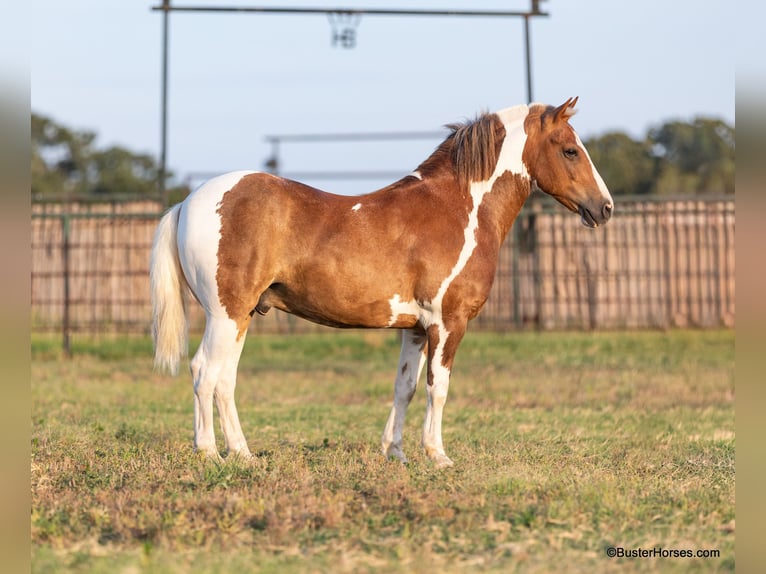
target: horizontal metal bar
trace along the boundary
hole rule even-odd
[[[446,10],[389,9],[360,9],[344,7],[327,8],[301,7],[286,8],[282,7],[196,6],[182,6],[166,4],[152,7],[152,11],[169,12],[196,12],[219,13],[254,13],[277,14],[345,14],[379,16],[436,16],[459,17],[524,17],[549,16],[549,13],[540,11],[508,11]]]
[[[152,303],[148,297],[145,299],[128,299],[124,300],[102,299],[69,299],[68,305],[73,306],[95,306],[122,307],[148,306]],[[40,299],[31,300],[33,305],[43,305],[58,306],[66,304],[64,299]]]
[[[295,181],[301,181],[309,179],[332,181],[356,181],[368,179],[385,179],[393,182],[402,178],[413,170],[407,171],[301,171],[281,172],[277,175],[286,179],[291,179]],[[210,179],[213,174],[202,172],[188,174],[189,179],[194,181]]]
[[[79,241],[69,243],[70,251],[87,252],[92,251],[101,252],[108,250],[118,256],[122,256],[141,251],[150,250],[152,246],[152,242],[138,242],[134,243],[121,241],[117,240],[112,242],[104,243]],[[60,238],[55,237],[50,239],[45,243],[36,243],[32,244],[32,248],[36,250],[43,250],[61,243]],[[151,227],[145,235],[151,236],[155,230]]]
[[[444,139],[447,135],[446,131],[413,131],[391,132],[361,132],[357,133],[293,134],[267,135],[263,138],[268,142],[272,143],[295,142],[316,142],[320,141],[324,142],[343,141],[378,141]]]
[[[95,270],[91,268],[85,270],[71,271],[67,274],[71,278],[117,279],[120,278],[131,278],[147,276],[148,271],[142,270],[116,271],[112,272],[107,270]],[[53,270],[49,271],[31,271],[31,279],[50,279],[61,278],[65,274],[63,270]],[[148,251],[148,247],[145,251]]]
[[[286,179],[301,181],[306,179],[336,181],[372,180],[383,179],[393,182],[406,176],[413,170],[393,171],[345,171],[307,171],[279,172],[278,175]],[[190,180],[195,181],[208,179],[220,173],[214,172],[193,172],[186,175]]]
[[[344,171],[340,172],[324,171],[301,171],[299,172],[290,172],[280,173],[280,176],[290,179],[297,180],[305,180],[309,179],[316,180],[344,180],[348,181],[359,180],[377,180],[377,179],[394,181],[402,178],[412,172],[390,171]]]
[[[32,219],[96,219],[125,220],[158,220],[164,213],[159,211],[155,213],[146,212],[126,213],[89,213],[85,212],[71,213],[33,212]]]

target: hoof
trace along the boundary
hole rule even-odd
[[[224,459],[220,455],[216,449],[202,449],[198,448],[194,450],[198,456],[205,459],[205,460],[213,462],[220,465],[224,463]]]
[[[240,450],[227,452],[226,461],[237,461],[248,462],[253,461],[255,457],[251,453],[248,449],[242,449]]]
[[[389,460],[394,460],[398,461],[403,464],[407,464],[408,460],[401,449],[392,445],[387,448],[384,448],[383,451],[384,456]]]
[[[454,466],[454,462],[450,458],[443,454],[439,454],[432,459],[436,468],[445,468]]]
[[[432,460],[435,467],[438,468],[444,468],[454,466],[454,462],[443,452],[438,451],[434,449],[426,448],[426,453],[428,458]]]

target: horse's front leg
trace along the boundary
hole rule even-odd
[[[427,331],[428,343],[427,402],[422,442],[424,448],[427,455],[437,467],[446,467],[455,464],[445,453],[442,438],[442,419],[444,406],[447,398],[453,361],[458,346],[465,332],[465,325],[458,325],[449,330],[444,324],[438,323],[430,326]]]
[[[394,458],[404,463],[408,462],[402,448],[402,436],[406,411],[415,391],[421,373],[426,361],[425,349],[426,339],[425,335],[411,330],[404,330],[402,334],[402,342],[399,363],[396,375],[393,405],[382,436],[382,444],[383,454],[389,458]]]

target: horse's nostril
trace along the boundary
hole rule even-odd
[[[604,218],[609,219],[611,216],[613,209],[613,204],[611,203],[606,203],[603,208],[602,210],[602,214]]]

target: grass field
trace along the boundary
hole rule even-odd
[[[335,332],[331,334],[249,338],[240,367],[237,406],[255,460],[213,464],[192,453],[192,396],[189,376],[173,378],[152,373],[150,341],[139,339],[75,343],[75,358],[63,361],[55,340],[37,337],[32,342],[32,572],[216,572],[584,572],[728,572],[734,570],[734,335],[732,331],[674,331],[670,332],[469,334],[458,354],[445,413],[444,441],[455,467],[436,471],[418,448],[425,402],[422,384],[408,414],[404,445],[411,462],[405,467],[379,455],[380,436],[390,408],[399,345],[396,332]],[[609,558],[608,548],[663,550],[658,557]],[[713,557],[677,557],[671,551],[711,551]]]

